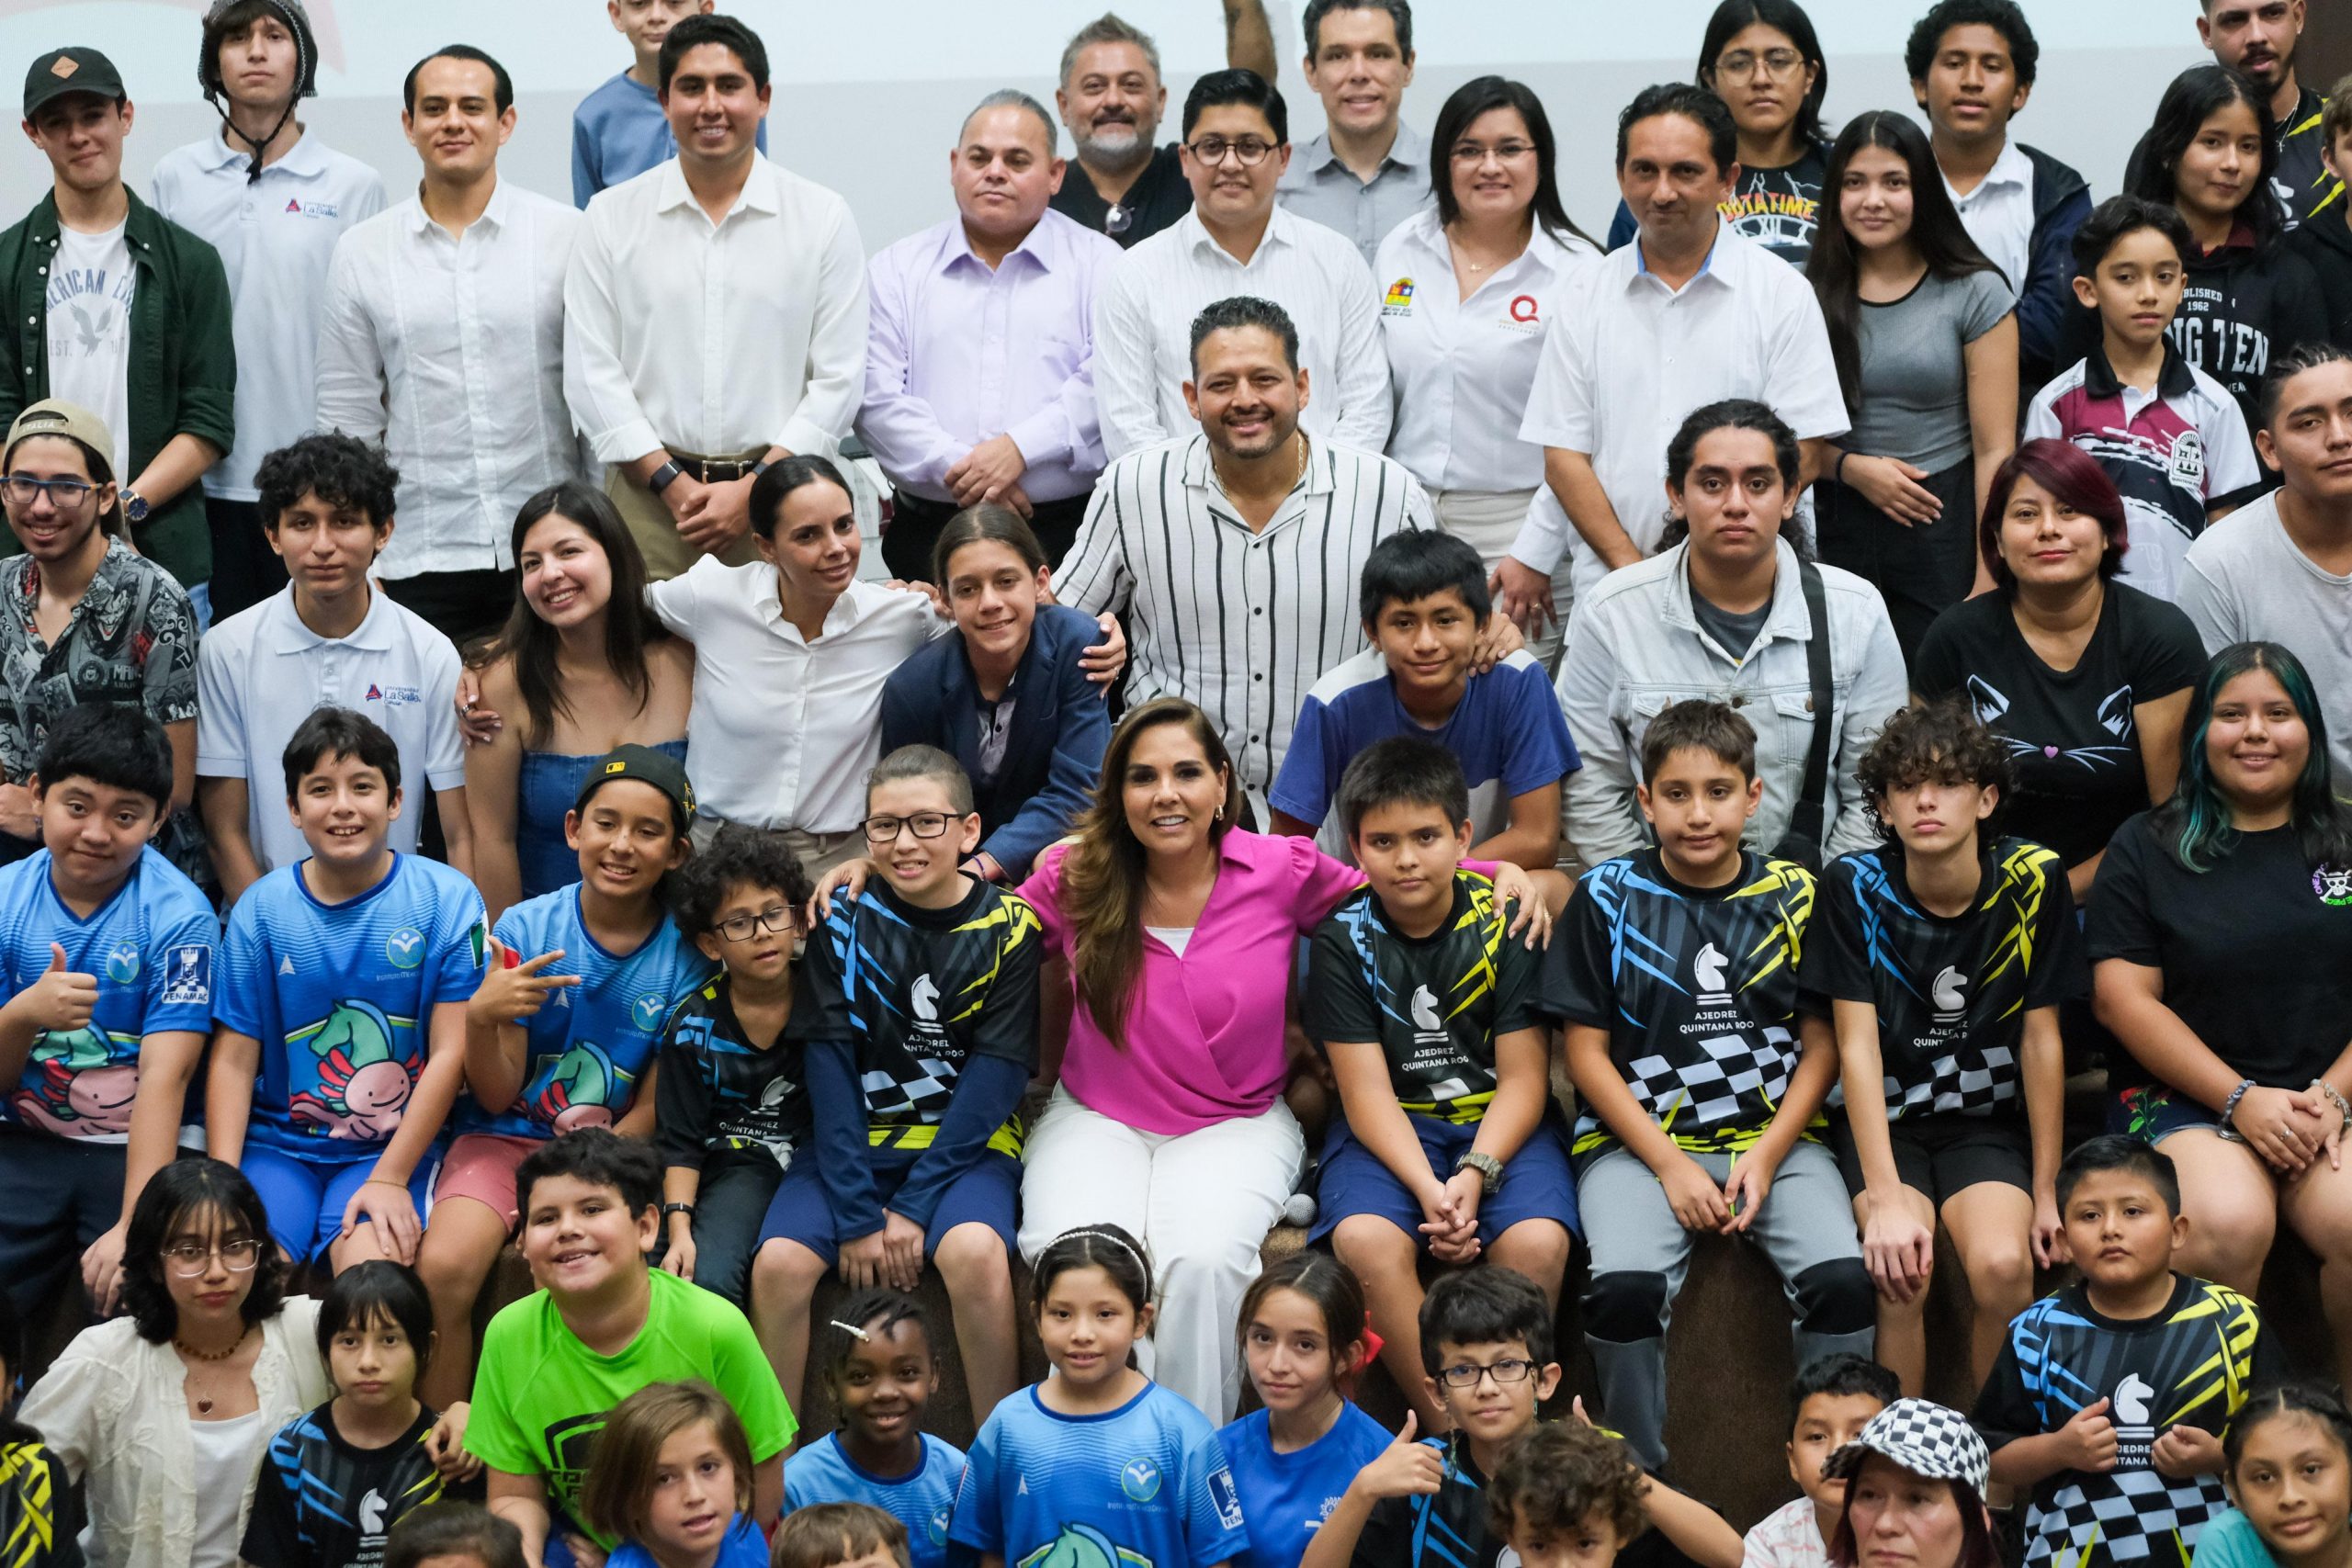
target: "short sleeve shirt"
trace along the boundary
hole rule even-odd
[[[413,1510],[444,1499],[444,1481],[424,1445],[439,1417],[427,1406],[401,1437],[382,1448],[366,1449],[352,1445],[334,1425],[331,1405],[322,1405],[280,1428],[266,1450],[259,1471],[239,1559],[254,1568],[382,1568],[389,1530]]]
[[[784,1479],[786,1512],[827,1503],[861,1503],[884,1510],[906,1526],[914,1568],[944,1568],[947,1561],[947,1533],[966,1455],[955,1446],[929,1433],[921,1434],[921,1460],[913,1471],[903,1476],[883,1478],[860,1467],[843,1447],[837,1432],[799,1449],[786,1464]]]
[[[384,879],[356,898],[331,906],[316,898],[297,864],[268,873],[239,898],[231,913],[222,957],[217,1022],[261,1043],[249,1135],[253,1143],[300,1158],[341,1164],[382,1148],[399,1129],[428,1055],[430,1018],[435,1006],[469,999],[478,985],[486,952],[485,913],[481,897],[464,874],[440,863],[398,854]]]
[[[767,1155],[781,1168],[814,1136],[803,1067],[802,1033],[788,1024],[771,1047],[762,1048],[750,1040],[734,1010],[729,978],[723,973],[710,977],[673,1010],[661,1044],[655,1142],[666,1166],[701,1168],[710,1154]],[[805,988],[796,992],[796,1012],[804,1008]]]
[[[1740,872],[1722,888],[1693,888],[1673,880],[1654,847],[1587,872],[1544,959],[1539,1006],[1544,1014],[1608,1032],[1611,1059],[1645,1111],[1682,1147],[1692,1152],[1736,1152],[1749,1148],[1770,1125],[1795,1066],[1798,974],[1816,896],[1815,880],[1803,866],[1744,851]],[[1575,1127],[1571,1153],[1583,1156],[1616,1141],[1603,1122],[1584,1109]]]
[[[1308,1033],[1325,1043],[1378,1043],[1386,1056],[1392,1090],[1406,1111],[1464,1125],[1480,1120],[1496,1089],[1495,1043],[1499,1035],[1541,1025],[1534,999],[1539,957],[1508,936],[1509,911],[1498,903],[1491,880],[1472,871],[1456,870],[1452,909],[1433,934],[1419,939],[1397,930],[1370,886],[1349,896],[1313,936],[1305,1012]]]
[[[1997,272],[1986,269],[1951,278],[1929,271],[1905,299],[1885,303],[1860,302],[1859,334],[1860,389],[1852,434],[1852,450],[1900,458],[1939,474],[1970,458],[1973,450],[1965,350],[2016,310],[2016,294]]]
[[[83,702],[135,706],[163,726],[191,720],[198,716],[197,634],[188,596],[163,569],[111,540],[93,579],[55,643],[44,643],[35,623],[40,591],[40,565],[30,556],[17,555],[0,563],[0,765],[12,782],[29,778],[51,724]]]
[[[1112,217],[1112,204],[1104,201],[1082,168],[1071,169],[1048,205],[1089,229],[1110,235],[1123,249],[1132,249],[1138,242],[1172,226],[1193,208],[1193,191],[1182,173],[1179,145],[1173,141],[1156,150],[1142,172],[1123,197],[1117,207],[1127,221],[1116,225]]]
[[[2063,866],[2054,852],[2022,840],[2003,838],[1984,846],[1979,892],[1971,908],[1948,919],[1926,909],[1910,893],[1899,841],[1838,858],[1822,875],[1821,902],[1801,974],[1811,1005],[1826,1014],[1831,1001],[1870,1002],[1877,1012],[1888,1120],[1926,1114],[2015,1115],[2021,1111],[2021,1043],[2026,1013],[2080,993],[2084,987],[2079,932]]]
[[[2056,850],[2070,868],[2100,852],[2124,820],[2148,807],[2150,795],[2134,709],[2187,690],[2201,678],[2207,660],[2194,626],[2181,609],[2124,583],[2109,581],[2098,624],[2073,668],[2060,672],[2044,662],[2023,639],[2007,593],[1985,593],[1953,605],[1932,623],[1912,664],[1912,689],[1928,701],[1963,695],[1981,721],[2002,734],[2009,752],[2016,788],[2003,801],[2006,825],[2018,836]]]

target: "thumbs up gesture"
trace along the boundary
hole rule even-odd
[[[89,1026],[99,994],[96,976],[70,971],[62,945],[51,942],[51,960],[47,969],[19,995],[13,1006],[22,1010],[21,1015],[37,1029],[51,1032],[73,1032]]]
[[[1360,1471],[1351,1488],[1374,1499],[1435,1494],[1443,1480],[1444,1460],[1438,1450],[1418,1442],[1418,1416],[1409,1411],[1396,1439],[1381,1455]]]

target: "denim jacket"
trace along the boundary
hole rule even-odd
[[[1701,630],[1693,611],[1685,543],[1609,575],[1577,604],[1571,618],[1556,690],[1586,765],[1566,781],[1566,829],[1578,856],[1588,867],[1633,851],[1650,839],[1635,801],[1639,753],[1648,724],[1666,705],[1692,697],[1721,700],[1742,713],[1757,729],[1757,773],[1765,782],[1762,802],[1744,838],[1752,847],[1769,851],[1784,837],[1801,784],[1814,723],[1807,651],[1811,626],[1794,552],[1784,539],[1777,545],[1778,567],[1770,613],[1746,659],[1736,660]],[[1905,665],[1879,592],[1853,573],[1822,566],[1830,641],[1834,697],[1832,758],[1825,801],[1826,854],[1833,856],[1879,842],[1856,783],[1856,766],[1890,716],[1909,700]]]

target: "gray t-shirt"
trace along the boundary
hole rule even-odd
[[[2188,548],[2177,581],[2177,604],[2194,624],[2209,656],[2239,641],[2258,640],[2279,642],[2298,656],[2308,671],[2329,730],[2331,762],[2339,795],[2352,783],[2352,576],[2327,573],[2295,546],[2279,520],[2277,491],[2210,525]]]
[[[1693,590],[1691,596],[1692,614],[1702,632],[1736,662],[1743,662],[1753,648],[1774,605],[1770,599],[1751,612],[1736,613],[1719,606]]]
[[[1861,392],[1847,449],[1866,455],[1895,457],[1939,474],[1971,457],[1973,447],[1963,350],[2015,310],[2015,293],[1996,272],[1982,271],[1950,279],[1930,274],[1904,299],[1885,304],[1862,303],[1859,336]]]

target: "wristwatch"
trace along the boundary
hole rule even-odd
[[[126,519],[131,525],[143,525],[148,519],[151,510],[149,502],[133,490],[126,489],[120,492],[119,499],[121,509]]]
[[[1472,1149],[1460,1156],[1454,1168],[1458,1172],[1464,1169],[1476,1170],[1481,1175],[1483,1196],[1492,1196],[1498,1191],[1502,1182],[1504,1172],[1503,1163],[1493,1156]]]
[[[649,479],[647,484],[650,493],[659,496],[684,472],[675,458],[666,460]]]
[[[664,1219],[675,1214],[684,1214],[691,1218],[695,1212],[695,1205],[690,1202],[670,1202],[664,1204],[662,1212]]]

